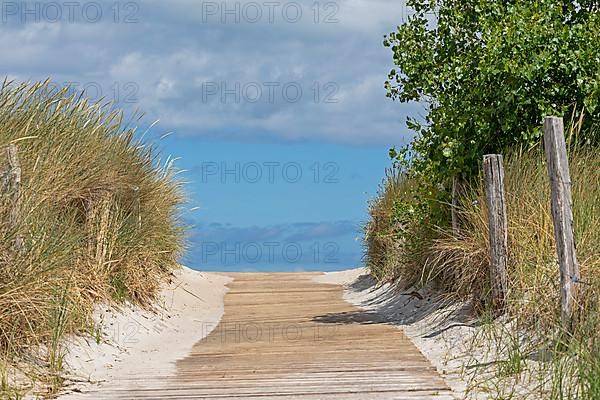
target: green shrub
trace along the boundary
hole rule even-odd
[[[479,0],[471,1],[409,0],[407,5],[415,11],[409,20],[385,38],[384,45],[391,48],[396,69],[392,70],[386,83],[389,97],[405,102],[422,101],[428,104],[428,113],[424,124],[408,119],[408,127],[418,134],[410,146],[412,167],[438,183],[459,174],[476,175],[484,153],[502,153],[515,146],[532,145],[540,141],[543,118],[547,115],[566,116],[583,113],[587,115],[585,131],[590,135],[579,137],[582,143],[598,143],[596,132],[588,128],[600,119],[600,40],[600,15],[596,1],[548,0]]]

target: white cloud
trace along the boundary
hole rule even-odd
[[[312,140],[357,143],[387,143],[400,141],[406,113],[415,111],[415,106],[401,106],[386,99],[382,84],[391,65],[391,53],[381,45],[382,34],[391,30],[401,21],[402,5],[390,0],[346,0],[337,2],[338,9],[324,9],[325,2],[320,3],[319,20],[333,11],[339,22],[334,24],[314,23],[313,1],[299,2],[305,14],[299,23],[294,24],[279,20],[274,23],[221,23],[220,18],[204,21],[201,3],[190,0],[149,0],[139,4],[138,24],[115,23],[110,20],[95,24],[77,22],[12,24],[0,26],[0,32],[6,39],[0,43],[0,51],[4,56],[0,73],[25,79],[43,79],[49,76],[60,82],[79,82],[81,87],[91,81],[101,86],[104,96],[118,93],[118,104],[128,109],[138,108],[146,112],[150,120],[161,119],[163,128],[191,135],[222,136],[224,132],[245,137],[270,137],[276,140]],[[286,101],[281,89],[288,83],[302,88],[302,99],[295,103]],[[263,97],[255,103],[241,92],[245,85],[261,85]],[[221,102],[221,84],[230,90],[239,84],[239,103],[231,93]],[[278,82],[273,103],[269,101],[267,82]],[[220,91],[207,97],[205,88],[215,83]],[[134,93],[137,103],[124,105],[123,100]],[[338,104],[324,104],[327,94],[338,100]],[[132,82],[136,89],[130,92]]]

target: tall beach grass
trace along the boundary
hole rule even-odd
[[[0,338],[0,373],[5,383],[15,368],[25,377],[52,376],[51,390],[59,386],[62,357],[59,343],[64,334],[87,331],[91,323],[90,316],[95,304],[108,301],[121,302],[125,300],[144,305],[150,304],[165,277],[178,266],[177,260],[182,250],[182,231],[178,218],[178,209],[183,200],[181,187],[171,163],[161,164],[152,148],[136,141],[134,128],[126,127],[119,112],[112,110],[110,104],[90,104],[84,97],[69,94],[69,89],[52,90],[50,83],[22,84],[4,82],[0,90],[0,162],[2,173],[6,172],[5,147],[12,143],[17,146],[22,172],[20,222],[15,228],[5,222],[12,206],[10,195],[0,198]],[[21,250],[15,251],[14,242],[20,236],[24,243]],[[0,386],[0,392],[12,390],[7,383]]]

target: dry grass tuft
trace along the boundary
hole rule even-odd
[[[145,305],[150,304],[165,276],[178,266],[177,260],[182,250],[182,230],[178,221],[178,209],[182,201],[181,187],[170,164],[159,166],[159,160],[151,148],[135,142],[133,129],[123,129],[122,114],[110,110],[110,105],[88,104],[87,100],[67,95],[68,90],[52,92],[48,83],[17,85],[5,82],[0,90],[0,147],[16,142],[22,170],[21,222],[15,230],[5,223],[0,224],[0,365],[14,365],[28,358],[26,374],[36,375],[36,370],[55,371],[58,377],[62,360],[59,342],[64,333],[81,332],[89,328],[92,306],[100,301],[128,300]],[[4,222],[11,206],[7,195],[0,200],[0,217]],[[24,239],[23,251],[14,252],[13,243],[18,235]],[[5,170],[5,158],[0,158],[1,170]],[[59,378],[50,385],[60,385]]]
[[[370,219],[365,229],[366,262],[371,272],[379,281],[391,277],[402,256],[402,247],[396,232],[402,229],[401,224],[394,217],[395,205],[397,200],[407,196],[409,181],[395,169],[388,169],[378,197],[370,203]]]
[[[550,389],[544,392],[544,399],[600,398],[600,342],[597,338],[600,325],[600,153],[593,147],[573,147],[569,153],[573,195],[574,225],[581,276],[579,307],[575,331],[567,334],[561,330],[559,269],[557,265],[553,223],[550,208],[550,191],[544,154],[539,148],[515,152],[505,157],[505,179],[509,234],[509,279],[508,316],[519,331],[501,333],[505,340],[508,333],[519,339],[514,353],[525,359],[532,349],[549,348],[557,355],[540,376]],[[475,179],[471,187],[465,191],[460,213],[461,231],[456,236],[445,223],[432,226],[427,214],[430,210],[407,219],[405,209],[418,209],[423,200],[406,188],[418,186],[418,179],[393,174],[388,176],[378,198],[371,203],[371,219],[366,229],[367,264],[374,276],[381,280],[398,278],[408,285],[433,283],[458,300],[471,300],[485,321],[490,314],[489,251],[487,214],[482,178]],[[580,135],[581,120],[572,124],[570,139]],[[517,375],[522,372],[519,362],[519,369],[510,369]]]
[[[509,264],[509,311],[541,329],[553,328],[559,321],[559,277],[550,204],[549,185],[544,157],[538,150],[510,155],[505,162],[505,177],[508,218],[510,259]],[[478,183],[465,198],[461,214],[463,225],[459,238],[447,233],[436,240],[432,249],[433,258],[429,260],[430,264],[449,285],[448,289],[463,298],[470,295],[484,299],[489,292],[489,274],[487,213],[483,188]],[[573,185],[574,216],[578,255],[583,280],[589,284],[583,286],[584,295],[600,284],[600,156],[595,151],[579,150],[571,153],[571,173]]]

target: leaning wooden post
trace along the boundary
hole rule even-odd
[[[8,217],[8,226],[15,231],[18,230],[21,220],[21,168],[17,153],[17,148],[15,144],[11,144],[6,147],[7,167],[3,177],[2,188],[2,194],[9,196],[10,207]],[[17,235],[14,242],[14,250],[17,252],[21,252],[23,245],[23,239],[21,236]]]
[[[551,188],[551,205],[560,273],[561,299],[561,315],[563,326],[567,330],[571,328],[573,315],[577,299],[577,284],[579,280],[579,268],[576,256],[576,247],[574,237],[571,184],[564,130],[563,118],[550,116],[545,118],[544,127],[544,143]]]
[[[504,191],[504,176],[503,159],[502,155],[497,155],[485,155],[483,160],[485,186],[489,225],[490,261],[490,274],[493,302],[497,311],[503,311],[506,305],[506,299],[508,288],[507,268],[508,262],[508,244],[507,215]]]

